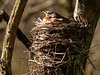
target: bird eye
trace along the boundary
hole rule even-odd
[[[47,12],[47,14],[50,14],[50,12]]]
[[[51,11],[47,11],[47,14],[52,14],[52,12]]]

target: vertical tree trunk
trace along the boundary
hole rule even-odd
[[[74,18],[76,19],[77,18],[83,21],[84,22],[85,22],[87,18],[88,24],[90,24],[91,25],[87,31],[87,38],[86,39],[87,49],[90,47],[92,39],[94,34],[98,19],[100,15],[100,1],[98,0],[93,1],[95,0],[76,0],[76,6],[74,12]]]
[[[96,26],[97,26],[97,23],[100,16],[100,0],[76,0],[76,6],[74,12],[74,19],[80,21],[80,22],[84,22],[88,21],[88,24],[89,26],[86,31],[87,31],[86,34],[86,40],[85,41],[86,45],[85,50],[86,50],[86,54],[88,57],[89,51],[91,49],[89,49],[94,35]],[[87,58],[89,57],[85,58],[84,63],[83,61],[84,67],[85,69],[86,64],[86,60],[90,58]],[[91,65],[95,68],[92,64]]]
[[[20,21],[21,18],[25,7],[27,2],[27,0],[16,0],[15,4],[10,17],[7,27],[5,37],[3,42],[3,46],[1,58],[0,71],[0,75],[12,75],[11,68],[11,63],[13,51],[14,45],[16,34]]]

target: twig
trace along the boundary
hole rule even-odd
[[[18,39],[25,45],[28,50],[30,50],[30,48],[29,48],[31,45],[31,41],[24,35],[22,31],[18,28],[17,33],[18,34],[16,34]],[[0,17],[1,22],[3,18],[8,24],[9,18],[9,16],[2,8],[0,16]]]
[[[43,22],[39,17],[35,16],[40,22]]]
[[[89,58],[90,57],[87,58],[95,70],[96,70],[96,68]]]

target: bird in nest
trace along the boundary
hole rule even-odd
[[[71,21],[69,19],[62,16],[55,12],[51,11],[42,11],[45,15],[44,19],[43,17],[43,22],[58,22],[69,23]]]

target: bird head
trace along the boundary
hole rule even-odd
[[[46,16],[48,18],[52,18],[56,17],[56,13],[52,11],[42,11]]]

